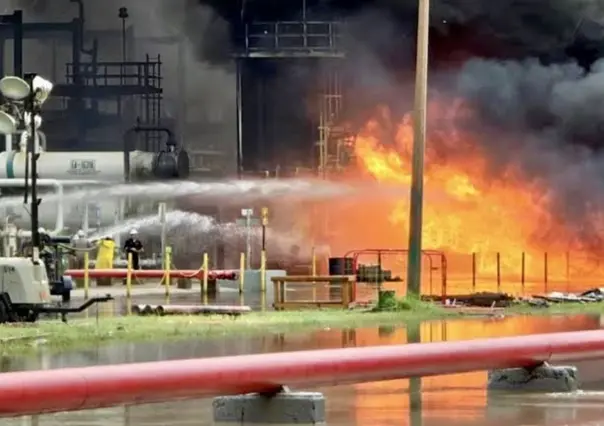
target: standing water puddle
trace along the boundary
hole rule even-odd
[[[583,424],[604,418],[604,393],[596,390],[604,388],[604,362],[591,362],[578,365],[585,384],[584,391],[573,395],[508,395],[488,398],[486,390],[486,372],[481,372],[408,380],[397,380],[324,389],[328,404],[328,426],[442,425],[558,425]],[[151,343],[116,344],[58,354],[41,354],[31,358],[16,357],[3,359],[2,367],[10,371],[69,367],[243,354],[361,346],[403,344],[418,338],[423,342],[451,341],[467,339],[553,332],[586,330],[602,328],[598,316],[548,317],[526,317],[497,319],[481,319],[425,322],[409,329],[398,327],[363,328],[351,330],[323,330],[310,333],[294,333],[267,335],[259,337]],[[32,421],[44,426],[119,425],[194,425],[199,426],[212,425],[211,401],[204,400],[107,409],[43,416],[32,419],[0,419],[0,425],[29,425]]]

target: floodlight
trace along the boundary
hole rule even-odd
[[[16,133],[17,129],[17,125],[18,123],[16,119],[11,115],[5,112],[0,110],[0,134],[6,135]]]
[[[32,83],[33,88],[35,92],[35,98],[38,103],[41,104],[45,102],[49,96],[53,88],[53,84],[49,81],[39,76],[35,76]]]
[[[31,122],[31,113],[29,112],[24,112],[23,117],[24,123],[28,131],[30,130]],[[35,113],[34,117],[35,129],[39,129],[42,123],[42,119],[40,115]]]
[[[15,76],[6,76],[0,80],[0,93],[6,98],[10,100],[17,101],[23,100],[29,95],[30,91],[30,85],[24,80],[19,77]]]

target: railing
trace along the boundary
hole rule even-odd
[[[337,53],[340,49],[342,23],[329,21],[295,21],[293,22],[257,22],[246,25],[245,46],[247,52],[286,51],[317,51]]]
[[[354,300],[355,286],[355,276],[286,276],[284,277],[272,277],[275,298],[274,305],[275,310],[314,308],[335,307],[347,309]],[[288,297],[288,293],[294,293],[295,297],[291,301]]]
[[[149,87],[157,89],[161,89],[161,62],[158,56],[157,61],[148,57],[145,61],[127,62],[110,62],[88,63],[79,63],[77,67],[72,63],[66,64],[66,76],[68,84],[74,84],[76,79],[79,78],[83,85],[100,87],[130,85],[142,87]]]
[[[517,367],[531,368],[546,362],[571,362],[604,359],[604,330],[558,333],[465,341],[291,352],[115,365],[93,367],[7,373],[0,375],[0,416],[4,417],[101,408],[119,405],[132,405],[226,395],[235,395],[256,392],[270,394],[278,392],[285,386],[304,388],[342,385]]]
[[[422,250],[422,261],[427,264],[427,275],[429,287],[429,294],[433,296],[435,287],[440,287],[440,294],[444,297],[448,294],[447,281],[447,258],[444,252],[432,250]],[[408,249],[362,249],[360,250],[353,250],[345,254],[345,257],[352,258],[352,266],[354,271],[358,271],[359,263],[359,257],[366,255],[371,255],[376,257],[378,266],[381,270],[382,258],[389,255],[402,256],[407,257]],[[439,277],[435,278],[435,272],[440,272]],[[382,283],[382,280],[376,281],[378,285]],[[354,300],[357,296],[355,287],[355,294]],[[422,281],[424,281],[425,276],[422,276]]]
[[[556,291],[565,292],[576,292],[599,286],[604,278],[604,259],[600,259],[596,256],[585,256],[575,252],[556,253],[548,252],[499,252],[459,254],[425,249],[422,258],[422,293],[426,295],[456,295],[477,292],[500,292],[518,295],[526,295]],[[346,256],[352,258],[355,266],[362,265],[377,265],[404,279],[406,275],[407,249],[363,249],[348,252]],[[387,289],[402,290],[406,285],[400,281],[378,283],[376,279],[372,284],[384,284]]]

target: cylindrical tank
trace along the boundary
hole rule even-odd
[[[345,257],[329,257],[329,275],[354,275],[354,263],[353,258]]]
[[[43,179],[78,180],[87,179],[103,181],[124,181],[124,154],[120,152],[42,152],[37,163],[38,176]],[[0,178],[25,178],[26,153],[17,151],[0,153]],[[132,151],[130,157],[131,171],[140,175],[151,174],[155,154],[137,151]]]
[[[96,180],[106,182],[123,182],[125,177],[124,152],[41,152],[37,164],[38,175],[40,179],[77,180]],[[150,179],[165,179],[186,178],[188,174],[188,158],[185,152],[173,153],[152,153],[140,151],[131,151],[130,156],[130,179],[134,181]],[[26,153],[18,151],[0,152],[0,178],[25,178]]]

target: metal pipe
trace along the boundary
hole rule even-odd
[[[162,256],[165,260],[164,280],[165,296],[165,302],[168,303],[170,302],[170,293],[172,281],[171,272],[172,252],[170,246],[165,247],[165,251]]]
[[[167,204],[164,202],[160,202],[158,208],[158,212],[159,220],[161,225],[160,242],[160,247],[162,255],[162,260],[161,265],[164,270],[166,269],[166,261],[165,257],[167,245],[167,216],[166,218],[167,212]]]
[[[547,293],[548,291],[548,254],[546,251],[544,254],[544,292]]]
[[[247,270],[251,270],[252,252],[252,218],[251,209],[249,209],[245,217],[246,222],[246,252],[245,256],[246,262],[245,266]]]
[[[42,200],[38,198],[38,179],[37,162],[39,155],[39,143],[37,143],[37,129],[35,117],[40,109],[36,102],[35,98],[37,90],[33,87],[36,74],[27,74],[26,79],[30,87],[30,92],[28,97],[25,102],[25,106],[31,116],[29,132],[27,131],[29,140],[27,153],[29,153],[31,165],[31,199],[30,210],[33,253],[32,258],[34,262],[38,262],[39,252],[41,248],[41,236],[39,230],[39,204]],[[26,173],[25,183],[28,177]]]
[[[245,253],[242,252],[240,255],[240,259],[239,280],[239,294],[243,294],[244,290],[245,282],[245,273],[246,257]]]
[[[57,199],[57,216],[55,224],[55,229],[49,232],[50,235],[55,235],[61,233],[64,228],[64,205],[63,201],[64,193],[64,186],[61,181],[54,179],[38,179],[36,183],[38,186],[47,187],[54,187]],[[0,178],[0,188],[4,187],[7,188],[24,187],[26,183],[24,179],[14,179]],[[25,237],[31,237],[31,231],[21,231],[18,236]]]
[[[496,255],[496,270],[497,288],[497,292],[500,293],[501,291],[501,256],[499,252],[497,252]]]
[[[0,36],[0,59],[1,57],[0,64],[0,75],[4,76],[6,74],[4,70],[5,47],[6,40],[5,36]],[[1,16],[0,18],[0,24],[2,21]]]
[[[24,32],[23,15],[23,11],[18,10],[13,13],[13,22],[12,20],[13,28],[13,73],[15,76],[22,77],[23,75],[23,46]]]
[[[208,274],[204,273],[202,279],[202,284],[201,288],[202,292],[202,296],[201,299],[203,304],[206,305],[208,304],[208,277],[209,279]],[[208,253],[204,253],[202,259],[202,267],[205,272],[209,269],[209,258]]]
[[[127,277],[128,269],[96,269],[88,271],[90,279],[103,278],[123,279]],[[165,271],[161,269],[133,270],[132,277],[139,279],[164,279]],[[203,279],[204,272],[202,268],[199,270],[170,270],[170,276],[175,279],[182,278],[189,279],[193,278],[201,280]],[[208,271],[208,279],[211,280],[219,279],[232,280],[236,279],[237,275],[236,271],[222,270],[216,270],[212,271]],[[64,275],[69,275],[75,278],[82,278],[85,272],[84,269],[68,269]]]
[[[163,305],[147,305],[142,309],[139,307],[138,311],[142,313],[154,313],[158,315],[187,315],[212,314],[236,316],[252,312],[252,309],[248,306],[211,305],[184,305],[167,304]]]
[[[142,404],[225,395],[278,392],[284,386],[303,388],[343,385],[517,367],[531,368],[546,362],[557,363],[604,359],[604,331],[596,330],[460,341],[290,352],[101,366],[91,367],[3,373],[0,383],[0,417],[92,409],[122,405]]]
[[[433,272],[434,268],[432,258],[431,256],[427,256],[427,258],[429,265],[429,295],[432,296],[433,294]]]
[[[131,307],[132,309],[132,302],[131,298],[132,292],[132,257],[133,255],[130,251],[127,255],[127,267],[125,276],[126,280],[126,297],[127,311],[127,315],[130,315],[132,312]]]
[[[472,292],[475,293],[476,291],[476,253],[472,253]]]
[[[526,257],[525,252],[522,252],[521,257],[521,291],[524,296],[525,290],[525,281]]]
[[[442,253],[440,255],[441,260],[442,282],[442,295],[441,300],[443,304],[445,304],[447,297],[448,290],[447,285],[447,276],[448,270],[446,254]]]
[[[236,102],[237,136],[237,149],[236,153],[237,163],[237,175],[239,179],[241,179],[243,170],[243,114],[242,107],[243,109],[242,98],[242,73],[243,71],[241,61],[242,60],[236,59]]]
[[[184,35],[178,37],[177,46],[177,71],[178,79],[177,83],[178,103],[178,128],[179,146],[184,149],[186,149],[185,142],[187,139],[186,129],[187,117],[187,98],[186,94],[187,86],[186,57],[186,47],[187,40]]]
[[[565,258],[566,264],[566,291],[569,292],[570,292],[570,252],[568,251],[567,250]]]
[[[267,262],[266,255],[266,251],[262,249],[261,253],[260,264],[260,274],[261,292],[264,293],[266,292],[266,266]]]
[[[4,134],[5,142],[5,151],[8,152],[12,151],[13,147],[13,135],[11,134],[6,134],[5,136]]]

